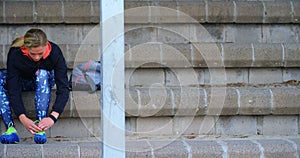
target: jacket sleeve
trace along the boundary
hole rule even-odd
[[[64,109],[69,98],[69,86],[67,74],[67,68],[65,60],[59,47],[55,47],[53,51],[58,54],[57,60],[54,67],[54,71],[56,87],[57,87],[56,94],[56,99],[52,108],[52,111],[58,112],[60,114],[62,113]]]
[[[12,108],[17,117],[18,117],[22,114],[24,114],[26,113],[23,101],[22,102],[21,91],[21,86],[19,81],[20,77],[20,73],[18,69],[15,67],[14,63],[16,62],[15,59],[17,48],[11,47],[8,54],[7,65],[7,85],[8,95],[10,103],[10,105]]]

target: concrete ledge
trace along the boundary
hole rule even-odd
[[[282,44],[278,43],[268,44],[255,44],[223,43],[209,44],[205,43],[199,44],[194,43],[190,44],[186,43],[170,44],[148,44],[139,45],[138,47],[126,46],[125,59],[125,67],[129,69],[144,68],[223,68],[276,68],[280,67],[287,68],[300,67],[300,44]],[[73,69],[75,65],[79,64],[88,60],[88,59],[99,60],[99,55],[97,54],[99,46],[94,44],[84,45],[77,44],[65,45],[60,45],[66,59],[68,68]],[[0,61],[0,69],[6,68],[6,55],[9,49],[9,45],[2,45],[0,48],[4,52]],[[202,52],[213,51],[219,50],[220,57],[211,58],[209,54]],[[90,54],[87,56],[83,57],[82,54]],[[88,50],[82,49],[84,47],[90,48]],[[78,51],[81,46],[81,50],[79,53]],[[82,59],[78,58],[82,56]],[[146,55],[149,58],[145,58]]]
[[[300,90],[298,86],[293,86],[289,87],[227,87],[198,88],[192,87],[170,87],[166,89],[158,87],[144,88],[133,87],[126,90],[125,100],[126,102],[126,115],[132,117],[166,116],[182,116],[221,115],[291,115],[300,114],[300,108],[298,103],[300,102]],[[71,96],[64,112],[61,117],[100,117],[100,93],[90,93],[83,91],[72,91]],[[24,92],[23,99],[26,106],[27,112],[30,117],[35,117],[34,96],[34,92]],[[54,96],[51,100],[51,105],[53,104]]]
[[[247,158],[258,157],[282,157],[297,158],[299,154],[300,138],[296,137],[278,138],[279,137],[261,138],[248,138],[244,139],[240,138],[228,138],[206,139],[191,139],[181,138],[173,140],[168,139],[160,140],[128,140],[126,143],[126,157],[130,158],[143,157],[198,157],[243,157]],[[0,152],[3,157],[33,157],[31,158],[40,157],[70,157],[74,158],[93,157],[101,157],[102,143],[97,141],[79,142],[73,141],[67,142],[50,143],[42,145],[30,144],[6,145],[0,145]]]
[[[125,14],[125,23],[185,23],[190,21],[189,18],[193,18],[195,21],[211,23],[299,23],[299,16],[298,9],[300,4],[296,1],[278,1],[272,2],[250,1],[190,1],[188,2],[179,0],[166,2],[146,1],[136,1],[126,0],[124,8],[130,13]],[[0,6],[0,23],[6,24],[51,23],[66,23],[70,24],[79,23],[99,23],[99,18],[100,8],[99,1],[95,0],[87,1],[81,0],[83,1],[68,1],[64,2],[58,1],[43,2],[21,1],[1,1]],[[137,9],[137,7],[145,7],[142,9]],[[26,10],[21,9],[26,6]]]

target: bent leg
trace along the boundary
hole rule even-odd
[[[7,71],[5,70],[1,71],[0,72],[0,112],[4,123],[6,127],[6,128],[14,126],[12,115],[12,113],[11,109],[9,105],[9,101],[6,94],[6,90],[5,90],[4,86],[6,83],[6,77]]]
[[[51,72],[41,69],[39,71],[38,69],[36,80],[36,93],[35,97],[36,115],[37,119],[40,121],[47,116],[49,106],[50,102],[50,97],[51,97],[50,93],[51,87],[50,82],[51,76]]]

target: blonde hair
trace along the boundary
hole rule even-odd
[[[11,47],[20,47],[25,46],[27,48],[32,48],[42,46],[46,46],[48,41],[46,34],[40,29],[30,29],[25,33],[24,37],[17,38],[12,42]]]

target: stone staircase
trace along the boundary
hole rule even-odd
[[[125,0],[125,53],[124,57],[126,70],[125,93],[126,131],[126,157],[194,157],[293,157],[298,158],[300,151],[300,103],[300,27],[299,23],[300,13],[300,2],[296,0],[285,1],[281,0],[267,1],[237,0],[223,1],[201,0],[151,1]],[[99,1],[92,0],[82,1],[11,1],[0,1],[0,36],[2,55],[1,68],[5,68],[7,54],[10,42],[31,27],[40,27],[46,31],[50,40],[60,45],[64,53],[70,72],[74,66],[88,59],[99,59],[98,49]],[[73,89],[68,103],[60,119],[47,133],[49,140],[47,144],[41,145],[34,144],[31,136],[16,120],[21,143],[17,145],[0,145],[0,157],[101,157],[101,129],[100,93],[90,93]],[[24,92],[23,96],[29,116],[35,116],[32,92]],[[52,102],[55,97],[53,89]],[[1,130],[5,131],[2,123]]]

